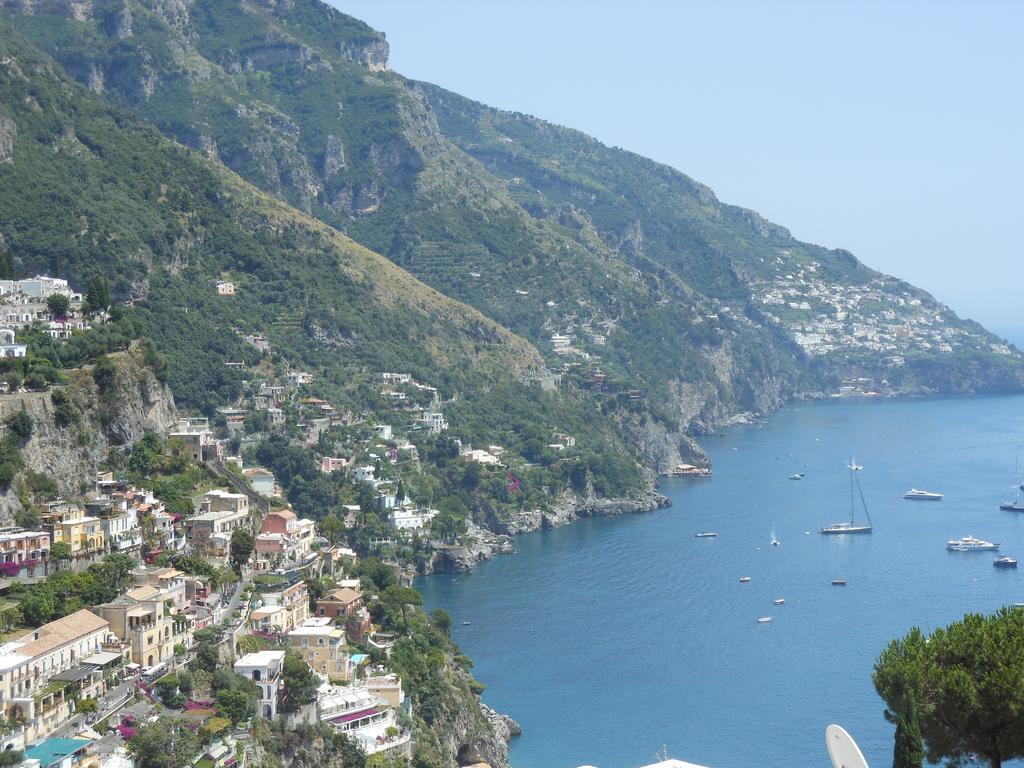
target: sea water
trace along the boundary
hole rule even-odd
[[[970,534],[1001,544],[1000,553],[1024,558],[1024,514],[999,511],[998,504],[1013,497],[1016,455],[1024,462],[1024,396],[957,399],[844,400],[794,405],[758,426],[738,428],[702,440],[714,463],[712,479],[667,479],[660,486],[674,506],[651,513],[581,521],[563,528],[516,537],[516,555],[496,557],[470,574],[430,576],[419,583],[428,608],[443,607],[453,615],[455,639],[476,662],[475,675],[488,686],[483,699],[524,727],[512,748],[512,768],[630,768],[652,762],[663,744],[670,756],[718,768],[828,766],[823,729],[836,722],[851,732],[873,767],[891,765],[892,731],[871,681],[873,664],[888,642],[916,625],[928,630],[974,613],[1024,601],[1024,571],[993,568],[994,553],[948,553],[945,541]],[[863,469],[857,474],[875,527],[871,535],[822,536],[820,526],[850,518],[849,460],[852,456]],[[941,502],[905,501],[900,496],[912,487],[945,493]],[[693,537],[707,529],[718,533],[712,540]],[[845,588],[831,585],[832,579],[847,579]],[[773,529],[781,545],[770,546]]]

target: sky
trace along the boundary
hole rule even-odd
[[[330,0],[336,7],[387,33],[393,69],[406,76],[429,81],[492,106],[524,112],[582,130],[600,140],[664,162],[710,186],[721,200],[753,209],[807,241],[850,250],[866,264],[926,288],[960,314],[1005,332],[1024,327],[1019,298],[1024,286],[1024,262],[1018,225],[1024,158],[1020,139],[1024,115],[1024,2],[736,2],[541,0]]]

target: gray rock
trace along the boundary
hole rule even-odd
[[[17,127],[15,121],[0,111],[0,163],[9,163],[13,162],[14,152],[14,142],[17,132]]]

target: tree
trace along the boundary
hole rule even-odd
[[[52,543],[50,550],[50,559],[59,562],[69,560],[71,556],[70,544],[62,541]]]
[[[450,635],[452,624],[452,619],[449,613],[443,609],[439,608],[431,612],[431,620],[435,628],[439,630],[446,637]]]
[[[199,749],[199,742],[195,733],[180,719],[164,717],[154,723],[140,726],[130,741],[130,747],[135,756],[138,768],[177,768],[190,765]]]
[[[33,420],[30,414],[26,410],[22,409],[7,418],[4,422],[8,428],[14,434],[22,441],[26,440],[31,436],[33,427]]]
[[[75,712],[82,714],[86,714],[95,713],[98,709],[97,699],[87,698],[78,700],[75,704]]]
[[[69,297],[63,294],[52,294],[46,298],[46,304],[50,315],[54,318],[65,317],[70,307],[70,302]]]
[[[921,768],[924,757],[924,748],[914,699],[911,695],[906,700],[898,718],[895,736],[893,768]]]
[[[282,670],[282,686],[280,696],[280,712],[296,712],[302,706],[316,700],[319,681],[305,661],[297,653],[287,649]]]
[[[254,548],[254,537],[252,533],[243,528],[233,530],[230,542],[230,547],[229,562],[231,566],[237,573],[241,573],[243,567],[248,563]]]
[[[110,304],[109,288],[105,279],[101,277],[96,277],[90,282],[85,299],[85,307],[87,312],[91,314],[95,314],[106,310]]]
[[[1003,609],[991,616],[971,614],[945,628],[936,629],[928,638],[916,627],[907,636],[893,641],[883,652],[876,663],[873,679],[876,690],[886,703],[886,718],[896,720],[912,699],[916,708],[929,762],[948,760],[955,763],[962,761],[971,753],[981,754],[995,768],[1000,768],[1005,761],[1024,756],[1024,686],[1019,684],[1024,677],[1024,609]]]
[[[178,676],[173,674],[169,674],[158,680],[155,686],[157,694],[164,705],[170,708],[177,709],[183,708],[185,704],[185,697],[180,690],[180,682]]]
[[[402,619],[402,627],[404,632],[408,633],[407,610],[409,605],[418,606],[422,605],[422,598],[419,592],[413,588],[393,585],[386,588],[380,596],[382,606],[393,627],[399,614]]]
[[[216,696],[217,709],[221,715],[229,719],[234,724],[244,721],[256,714],[256,701],[254,697],[242,690],[227,689],[219,691]]]
[[[331,511],[320,523],[320,533],[333,544],[339,541],[344,530],[344,523]]]

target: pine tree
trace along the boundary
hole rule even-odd
[[[907,701],[899,714],[895,736],[893,768],[921,768],[924,757],[923,742],[915,703],[913,697],[908,697]]]

